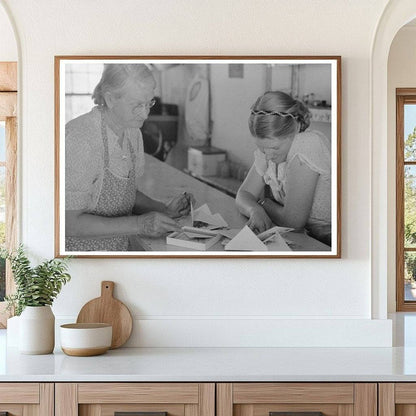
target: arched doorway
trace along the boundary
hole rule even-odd
[[[372,269],[372,319],[387,319],[388,267],[388,260],[390,255],[388,242],[389,236],[387,224],[390,220],[387,202],[389,197],[388,184],[388,150],[388,95],[387,91],[388,75],[388,58],[391,44],[396,34],[400,28],[416,17],[416,3],[412,0],[391,0],[387,5],[380,19],[374,38],[371,54],[371,95],[370,99],[371,107],[372,176],[372,195],[371,218],[372,236],[371,247]]]

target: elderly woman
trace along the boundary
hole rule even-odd
[[[66,166],[65,175],[66,197],[66,251],[125,251],[135,249],[129,245],[129,236],[134,235],[158,237],[179,228],[174,218],[190,213],[190,196],[182,194],[166,203],[151,198],[140,192],[140,177],[144,171],[144,155],[141,128],[155,102],[154,97],[155,80],[147,67],[141,64],[107,64],[92,97],[96,106],[89,112],[74,119],[67,123],[65,137]]]

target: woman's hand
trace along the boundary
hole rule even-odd
[[[191,193],[185,192],[173,198],[166,204],[166,208],[165,213],[172,218],[176,218],[188,215],[191,210],[191,204],[195,204],[195,199]]]
[[[176,221],[164,214],[157,212],[150,212],[148,213],[137,216],[138,226],[138,234],[143,236],[152,237],[160,237],[170,232],[177,231],[181,230]]]
[[[267,230],[273,226],[273,224],[270,218],[264,209],[260,206],[253,207],[250,211],[250,215],[247,224],[251,230],[252,230],[256,233],[260,233]]]

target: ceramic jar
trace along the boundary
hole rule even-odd
[[[55,325],[55,318],[50,306],[26,306],[19,318],[19,352],[23,354],[48,354],[53,352],[55,337],[54,331]]]

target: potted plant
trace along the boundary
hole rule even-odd
[[[8,251],[4,249],[0,251],[0,257],[10,260],[11,268],[16,286],[16,293],[5,297],[8,307],[15,315],[20,316],[19,321],[20,332],[19,339],[19,349],[21,353],[30,354],[44,354],[51,353],[54,348],[54,335],[55,319],[51,307],[52,303],[60,292],[62,288],[70,279],[67,262],[68,258],[47,260],[34,267],[30,263],[22,244],[16,250]]]

